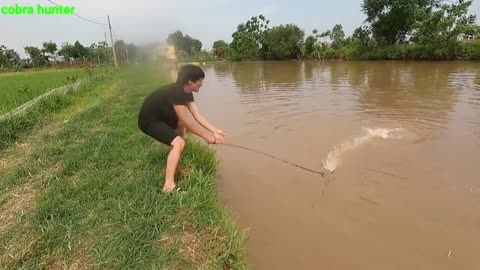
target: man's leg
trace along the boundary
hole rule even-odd
[[[170,152],[167,159],[167,165],[165,173],[165,181],[163,189],[164,192],[169,192],[175,188],[174,175],[182,152],[185,144],[185,142],[182,137],[178,136],[177,132],[171,127],[165,123],[160,121],[155,121],[157,122],[152,122],[147,125],[141,130],[148,135],[160,142],[170,146]]]
[[[171,145],[171,149],[167,159],[167,163],[165,179],[165,183],[163,189],[164,192],[168,192],[172,191],[175,187],[174,178],[175,173],[180,157],[181,154],[184,148],[185,142],[182,137],[178,136],[172,141]]]

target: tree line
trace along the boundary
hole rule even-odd
[[[363,24],[354,30],[352,36],[346,36],[340,23],[322,32],[315,30],[307,36],[299,26],[294,23],[269,27],[270,21],[263,15],[253,16],[244,23],[238,25],[230,43],[223,40],[215,41],[211,51],[201,50],[201,42],[179,31],[171,33],[166,42],[175,46],[179,58],[203,60],[220,59],[242,60],[247,59],[415,59],[435,60],[469,59],[480,59],[480,40],[477,36],[480,32],[480,28],[476,23],[476,16],[467,14],[473,1],[429,0],[364,0],[360,8],[367,18]]]
[[[465,60],[480,59],[480,26],[476,24],[476,16],[467,13],[473,1],[459,0],[362,0],[361,9],[367,17],[363,24],[353,31],[352,36],[346,36],[341,23],[321,32],[316,29],[307,35],[299,26],[293,23],[271,27],[268,19],[264,15],[253,16],[245,22],[238,25],[230,43],[223,40],[215,41],[211,50],[203,50],[201,41],[179,31],[170,34],[166,40],[168,44],[174,45],[177,57],[180,61],[185,60],[205,61],[223,59],[235,60],[256,59],[276,60],[289,59],[342,59],[355,60],[368,59],[372,60],[389,59],[440,60],[460,59]],[[0,69],[20,70],[24,68],[34,68],[83,62],[102,64],[112,63],[112,50],[106,42],[96,42],[87,47],[77,41],[73,44],[65,43],[59,47],[56,43],[49,41],[43,43],[41,48],[30,46],[24,48],[28,58],[22,60],[16,51],[0,44]],[[133,43],[127,44],[122,39],[114,42],[118,63],[125,63],[140,57],[139,49]]]
[[[28,58],[22,59],[14,49],[8,49],[5,45],[0,45],[0,69],[21,70],[25,68],[34,68],[49,67],[57,65],[70,65],[86,63],[89,64],[99,64],[97,65],[112,63],[112,48],[104,41],[93,43],[89,47],[82,45],[78,40],[74,43],[63,43],[60,47],[54,42],[48,41],[43,43],[41,48],[33,46],[29,46],[23,47]],[[134,58],[136,55],[136,48],[134,44],[127,44],[122,40],[115,41],[115,48],[117,59],[120,63],[124,63],[128,61],[129,57]]]

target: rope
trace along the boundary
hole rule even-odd
[[[242,146],[232,144],[224,143],[223,145],[246,150],[250,151],[267,156],[273,158],[282,162],[296,167],[313,173],[320,175],[323,177],[324,177],[331,173],[329,172],[322,172],[318,171],[303,167],[303,166],[296,164],[290,162],[279,158],[270,154],[258,151],[257,150]]]

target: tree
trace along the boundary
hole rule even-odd
[[[127,63],[135,59],[136,57],[136,51],[137,51],[136,47],[133,43],[129,44],[126,44],[124,40],[119,40],[115,42],[115,49],[117,57],[117,60],[121,63]]]
[[[332,47],[335,49],[339,49],[342,47],[343,47],[345,40],[345,34],[341,25],[339,24],[338,24],[334,26],[330,34],[330,38],[332,41]]]
[[[352,42],[356,43],[356,44],[364,46],[368,46],[370,40],[370,36],[371,32],[369,28],[365,26],[363,26],[355,29],[352,35]]]
[[[262,40],[264,32],[268,29],[269,20],[267,20],[264,16],[260,14],[259,16],[254,16],[249,19],[246,23],[239,24],[237,27],[237,31],[232,34],[233,41],[230,45],[234,53],[237,57],[241,59],[248,58],[257,58],[260,54],[261,38]]]
[[[7,47],[3,45],[0,45],[0,68],[11,68],[19,64],[20,62],[20,58],[18,54],[12,49],[7,49]]]
[[[50,57],[52,57],[56,62],[56,58],[57,44],[51,41],[47,42],[44,42],[43,45],[42,53],[45,55],[46,53],[50,54],[47,56],[47,61],[49,56]]]
[[[96,62],[99,64],[107,62],[110,62],[111,53],[111,47],[110,49],[105,41],[102,41],[97,43],[97,44],[93,43],[87,48],[88,52],[88,57],[89,61]]]
[[[76,61],[77,60],[81,58],[85,61],[87,56],[88,56],[88,50],[78,41],[77,40],[74,44],[73,49],[73,57]]]
[[[186,37],[189,42],[187,43],[191,44],[190,47],[190,53],[191,55],[195,55],[196,53],[201,52],[202,48],[202,44],[198,39],[194,39],[190,37],[187,35]]]
[[[214,42],[212,47],[213,51],[213,54],[218,57],[223,57],[227,55],[228,53],[229,47],[228,43],[223,40],[218,40]]]
[[[167,43],[174,46],[175,48],[175,52],[182,51],[186,52],[189,51],[188,45],[184,36],[182,32],[178,30],[176,32],[169,34],[168,38],[167,39]]]
[[[46,57],[42,54],[41,50],[36,47],[31,46],[27,46],[26,48],[25,46],[25,51],[29,56],[30,60],[33,65],[33,67],[39,67],[44,65],[48,62],[47,61]]]
[[[4,53],[7,65],[7,67],[13,67],[19,65],[21,61],[20,57],[18,53],[12,49],[6,49]]]
[[[61,49],[59,50],[58,55],[62,56],[65,60],[70,62],[75,60],[82,59],[85,61],[88,58],[90,50],[89,49],[84,47],[79,41],[77,41],[72,45],[68,43],[63,44]]]
[[[175,52],[178,53],[182,51],[190,56],[192,56],[201,51],[202,47],[202,43],[197,39],[193,38],[188,35],[184,36],[182,32],[178,30],[176,32],[169,34],[168,38],[167,39],[167,43],[174,46],[175,48]]]
[[[311,35],[309,35],[306,39],[304,45],[304,56],[307,58],[311,58],[314,50],[314,46],[315,46],[317,40],[316,40],[315,36]]]
[[[331,29],[333,30],[328,30],[320,34],[316,34],[318,32],[315,32],[317,39],[322,38],[328,38],[331,43],[332,48],[337,49],[339,49],[344,46],[345,42],[345,33],[344,33],[342,25],[338,24]]]
[[[4,45],[0,45],[0,68],[4,68],[8,67],[8,63],[5,53],[7,49]]]
[[[451,58],[455,57],[455,52],[457,45],[457,38],[459,34],[471,34],[478,33],[479,28],[476,24],[476,15],[467,15],[468,10],[473,1],[458,1],[456,4],[449,1],[432,1],[432,2],[427,8],[419,12],[419,19],[416,24],[416,28],[413,39],[417,44],[423,45],[425,49],[424,56],[428,55],[432,55],[439,58]]]
[[[64,43],[66,44],[63,44],[61,49],[59,50],[58,55],[62,56],[66,62],[67,61],[70,62],[74,60],[75,58],[75,51],[74,46],[68,43]]]
[[[364,0],[362,6],[362,10],[366,13],[367,17],[366,21],[370,23],[374,38],[379,44],[386,45],[391,45],[404,42],[406,40],[407,34],[413,29],[419,11],[425,8],[428,3],[437,1],[435,0]]]
[[[7,66],[7,63],[6,58],[4,54],[4,53],[6,49],[7,48],[3,45],[0,45],[0,68],[3,68]]]
[[[128,49],[126,43],[122,40],[117,40],[115,43],[115,50],[117,58],[117,61],[120,63],[126,63],[128,59]]]
[[[261,53],[264,58],[269,59],[289,59],[298,58],[301,54],[301,48],[303,47],[304,31],[296,25],[292,24],[276,26],[270,29],[266,30],[262,39],[262,44]]]

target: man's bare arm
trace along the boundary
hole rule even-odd
[[[186,106],[184,105],[174,105],[174,109],[176,113],[180,123],[182,125],[190,131],[198,136],[202,138],[209,143],[213,143],[214,141],[214,136],[203,130],[193,123],[188,119],[188,111]]]
[[[213,133],[217,131],[217,128],[215,127],[211,124],[200,114],[198,109],[195,103],[193,102],[188,102],[187,105],[188,108],[197,122],[202,126]]]

